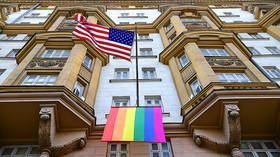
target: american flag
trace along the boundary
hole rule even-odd
[[[88,22],[85,17],[80,14],[76,14],[78,15],[75,15],[75,19],[78,23],[75,29],[72,34],[78,38],[89,41],[100,51],[109,55],[110,55],[130,61],[130,53],[131,51],[134,38],[134,32],[126,30],[124,30],[113,28],[91,23]]]

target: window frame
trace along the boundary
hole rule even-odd
[[[52,48],[48,49],[42,50],[44,51],[40,54],[40,58],[56,59],[66,59],[70,56],[71,50],[69,49],[50,49]],[[67,53],[67,54],[65,57],[64,55],[66,51]],[[48,54],[49,51],[51,51],[51,54]],[[59,55],[55,54],[58,53],[59,53]]]
[[[198,79],[196,78],[191,81],[189,83],[190,88],[193,96],[197,95],[198,94],[202,91],[202,87]],[[196,90],[197,88],[196,89],[192,88],[196,86],[193,86],[193,85],[196,81],[198,86],[197,87],[198,87],[199,91],[197,92]]]
[[[83,60],[82,64],[86,69],[91,70],[92,68],[93,63],[93,59],[90,55],[86,54]],[[85,62],[87,58],[88,58],[90,62],[89,61],[89,65],[85,63]]]
[[[38,145],[12,145],[8,146],[4,146],[0,148],[0,156],[3,157],[18,156],[23,156],[23,154],[16,154],[19,148],[27,148],[26,153],[25,151],[25,156],[35,156],[33,157],[37,156],[39,157],[41,153],[39,152],[39,154],[29,154],[31,153],[33,148],[37,149],[35,148],[39,149],[39,150],[40,152],[40,148]],[[12,149],[11,148],[13,149],[11,153],[12,154],[7,155],[3,155],[5,149],[10,149],[8,148]]]
[[[129,68],[115,68],[114,71],[114,79],[120,80],[129,79],[130,78],[129,73]],[[125,75],[124,75],[126,71],[127,74],[125,78]],[[118,76],[119,74],[117,73],[120,73],[120,77]]]
[[[85,82],[78,78],[75,83],[73,90],[74,95],[75,95],[80,98],[84,101],[85,100],[85,96],[87,84]],[[83,87],[82,94],[79,94],[82,92],[78,91],[79,92],[77,96],[76,91],[80,89],[76,88],[78,87],[78,83],[79,84]]]
[[[274,46],[272,47],[265,47],[271,54],[276,55],[280,55],[280,49],[278,47]]]
[[[121,106],[130,106],[130,96],[113,96],[112,99],[112,106],[120,107]],[[116,105],[116,103],[120,103],[120,105]],[[126,105],[123,104],[126,103]]]
[[[178,58],[180,64],[182,68],[183,68],[189,64],[190,62],[189,58],[188,57],[184,52],[183,54],[179,55]],[[187,60],[187,62],[186,63],[182,63],[184,62],[182,59],[182,58],[184,55]]]
[[[143,56],[152,56],[153,54],[153,49],[151,48],[140,48],[139,51],[140,51],[140,55]]]
[[[171,146],[170,142],[167,141],[166,143],[150,143],[149,146],[149,151],[150,157],[153,157],[153,153],[158,153],[159,155],[159,157],[163,157],[163,153],[164,153],[168,152],[169,156],[169,157],[173,157]],[[169,149],[166,150],[161,149],[163,148],[162,145],[165,144],[167,144],[167,148]],[[157,146],[157,150],[153,150],[153,145],[156,144]]]
[[[225,82],[238,83],[248,83],[253,81],[249,78],[251,77],[248,77],[246,73],[242,72],[244,73],[240,72],[236,73],[229,73],[220,72],[216,73],[218,77],[220,82]],[[242,77],[247,79],[247,81],[245,82],[244,81],[239,78],[241,78],[240,75],[242,75]],[[230,77],[229,79],[230,74],[232,77],[233,78],[234,78],[233,82]],[[224,79],[221,78],[223,77]]]
[[[252,54],[253,55],[260,55],[261,54],[256,48],[252,47],[247,47]]]
[[[21,82],[20,85],[27,86],[51,86],[55,85],[56,81],[57,81],[58,75],[56,74],[52,74],[48,75],[44,74],[31,74],[33,73],[29,74],[25,75],[25,76]],[[44,78],[44,82],[39,81],[42,83],[38,84],[39,82],[38,80],[42,79],[43,76],[46,76],[46,78]],[[32,77],[36,77],[32,79],[35,81],[29,81],[27,80],[31,78]],[[55,78],[55,81],[54,82],[50,82],[50,80],[53,78]],[[45,81],[46,80],[48,81]]]
[[[7,69],[0,69],[0,76],[4,74]]]
[[[146,68],[142,68],[142,78],[145,79],[157,79],[156,70],[156,68],[152,67],[148,67]],[[153,71],[153,76],[151,72]]]
[[[125,143],[124,141],[124,143],[120,143],[108,142],[107,149],[107,157],[110,157],[111,155],[111,153],[115,153],[116,155],[116,157],[121,157],[121,154],[124,153],[126,154],[126,157],[129,157],[129,143]],[[125,144],[126,146],[126,151],[122,151],[121,149],[121,145],[122,145]],[[111,145],[116,145],[116,151],[112,151],[111,149]]]
[[[267,74],[268,74],[270,78],[275,79],[280,79],[280,73],[280,69],[279,69],[275,66],[263,66],[263,68]],[[272,70],[276,71],[276,74],[271,71]],[[279,76],[277,76],[278,74]]]
[[[200,50],[204,57],[226,57],[231,55],[223,48],[200,48]]]
[[[19,51],[20,51],[20,49],[13,49],[6,56],[7,58],[15,58]],[[10,55],[14,54],[13,56]],[[15,54],[14,53],[15,53]]]
[[[272,157],[272,153],[276,152],[280,154],[280,148],[275,141],[271,140],[242,140],[241,143],[241,149],[240,150],[244,153],[250,153],[255,157],[259,156],[257,154],[257,153],[264,152],[267,156],[271,156]],[[272,143],[274,145],[275,149],[272,149],[268,148],[268,146],[264,143]],[[258,149],[253,147],[252,143],[257,143],[262,147]],[[245,146],[246,144],[247,148],[242,148],[244,146]]]

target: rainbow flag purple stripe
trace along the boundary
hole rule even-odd
[[[103,133],[102,141],[110,142],[111,141],[141,141],[150,142],[165,143],[166,141],[165,137],[163,124],[162,119],[162,111],[160,106],[156,106],[150,107],[111,107],[110,113]]]

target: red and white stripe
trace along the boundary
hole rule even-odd
[[[87,40],[91,42],[98,50],[109,55],[115,56],[119,58],[126,59],[124,60],[130,61],[130,58],[131,46],[130,46],[120,43],[108,40],[109,38],[109,28],[104,26],[99,25],[87,22],[85,17],[80,15],[81,14],[76,14],[75,18],[78,22],[78,23],[75,29],[72,33],[75,36],[83,40]]]

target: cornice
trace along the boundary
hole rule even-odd
[[[94,57],[98,58],[102,61],[102,65],[106,65],[109,61],[109,59],[108,55],[101,53],[89,42],[87,41],[81,40],[73,36],[72,33],[68,32],[47,32],[45,33],[39,33],[34,35],[24,46],[19,52],[16,56],[16,59],[17,63],[20,63],[27,55],[33,48],[36,44],[43,43],[49,45],[57,46],[61,45],[65,46],[66,45],[72,46],[77,43],[83,44],[88,50],[88,54],[89,53]]]
[[[169,59],[180,54],[184,48],[184,46],[188,43],[193,42],[197,43],[201,41],[215,41],[219,42],[223,44],[228,43],[232,43],[236,45],[247,58],[251,58],[251,54],[244,44],[236,37],[234,33],[230,32],[218,31],[193,31],[189,32],[183,32],[179,35],[175,41],[174,41],[167,47],[161,52],[159,58],[161,63],[168,64]]]

